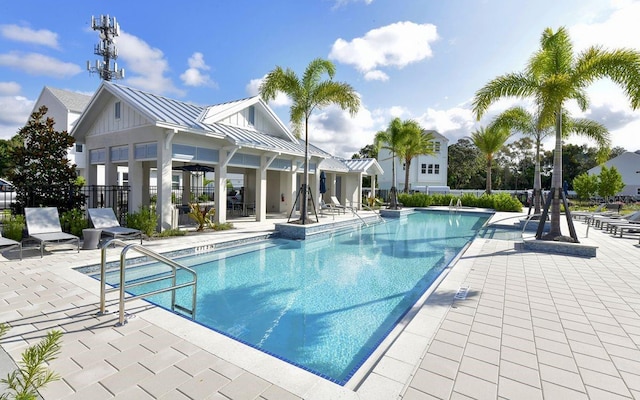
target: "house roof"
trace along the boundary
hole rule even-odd
[[[92,97],[89,95],[79,93],[45,86],[44,90],[48,90],[68,111],[80,113],[84,111],[84,110],[90,102]]]
[[[361,159],[351,159],[343,160],[344,164],[352,171],[364,173],[370,175],[379,175],[383,174],[383,170],[375,158],[363,158]]]
[[[350,170],[348,166],[344,162],[344,160],[336,158],[331,157],[323,160],[318,167],[320,170],[336,172],[349,172]]]
[[[449,139],[445,136],[435,130],[424,130],[424,133],[431,133],[434,137],[436,139],[442,140],[448,143],[449,141]]]
[[[209,106],[202,106],[165,97],[111,82],[104,81],[92,99],[86,113],[82,115],[73,130],[74,137],[83,125],[88,125],[101,107],[96,106],[94,111],[93,104],[100,104],[105,101],[103,94],[109,93],[125,102],[155,125],[187,132],[204,134],[226,140],[235,145],[255,149],[279,152],[290,155],[303,156],[305,152],[304,142],[295,138],[270,109],[260,98],[255,97]],[[283,130],[283,136],[279,137],[250,128],[245,128],[214,121],[219,121],[251,105],[256,105],[262,108],[273,120],[276,126]],[[324,158],[330,158],[330,154],[310,144],[309,149],[309,155]]]
[[[237,146],[298,156],[305,156],[305,143],[294,136],[290,132],[262,99],[254,97],[208,106],[202,106],[168,98],[110,82],[104,81],[93,97],[84,96],[86,112],[82,114],[72,131],[74,135],[83,125],[88,126],[107,100],[104,95],[108,93],[124,101],[156,126],[176,129],[192,133],[198,133],[223,139]],[[309,144],[309,155],[324,158],[319,165],[320,170],[339,172],[358,172],[368,174],[382,174],[383,170],[375,159],[366,159],[346,160],[334,157],[316,146]],[[276,126],[283,131],[284,136],[274,136],[249,127],[240,127],[221,122],[217,122],[252,105],[260,107],[272,118]]]

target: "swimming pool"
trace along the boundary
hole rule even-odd
[[[344,385],[450,262],[486,222],[491,214],[436,212],[415,212],[407,217],[371,226],[344,230],[316,239],[301,241],[275,239],[179,258],[179,262],[195,269],[198,274],[198,298],[196,322],[339,384]],[[170,294],[151,296],[150,301],[164,307],[169,307]],[[189,304],[190,290],[186,289],[177,292],[178,304]],[[134,268],[159,268],[148,265]]]

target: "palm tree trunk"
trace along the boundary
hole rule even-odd
[[[534,207],[534,214],[539,215],[541,211],[541,177],[540,154],[540,150],[541,144],[539,138],[536,142],[536,154],[534,172],[534,185],[533,187],[534,191],[533,195]],[[541,136],[538,132],[538,138]]]
[[[405,160],[405,183],[404,192],[407,193],[409,192],[409,182],[410,170],[410,166],[411,160],[409,159],[410,160]]]
[[[397,210],[397,181],[396,177],[395,158],[395,151],[392,151],[392,186],[390,192],[390,208],[395,210],[396,208]]]
[[[488,155],[487,160],[487,165],[486,184],[486,193],[490,195],[492,186],[491,184],[492,178],[491,168],[492,166],[492,159]]]
[[[550,214],[550,231],[546,236],[547,239],[553,239],[556,237],[561,236],[560,221],[560,195],[562,187],[562,118],[561,107],[558,107],[556,114],[556,139],[554,155],[554,160],[552,184],[552,198]]]
[[[303,193],[302,198],[302,203],[300,207],[301,216],[300,217],[301,224],[306,224],[307,220],[308,189],[309,175],[309,159],[308,154],[309,150],[308,131],[308,115],[305,119],[305,150],[304,171],[304,175],[302,189]]]

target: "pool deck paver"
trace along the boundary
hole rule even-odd
[[[97,316],[98,282],[71,269],[77,266],[99,263],[99,250],[76,251],[53,248],[43,258],[27,249],[24,260],[0,261],[0,319],[13,327],[0,342],[4,351],[16,361],[25,347],[39,341],[50,328],[64,331],[61,354],[51,367],[63,377],[40,391],[44,400],[55,399],[311,399],[557,399],[640,399],[640,248],[635,238],[618,238],[592,228],[587,234],[584,223],[575,223],[580,241],[598,246],[598,257],[588,258],[525,251],[512,241],[477,238],[442,276],[438,285],[415,306],[383,347],[387,349],[358,384],[341,387],[139,300],[126,304],[131,317],[126,325],[116,328],[117,308],[110,299],[108,315]],[[238,221],[235,230],[189,237],[189,242],[176,238],[144,242],[149,248],[164,251],[271,232],[274,220],[262,223]],[[0,357],[0,374],[7,374],[7,358]],[[514,216],[497,213],[493,219],[502,222]],[[465,298],[454,298],[461,288],[468,288]]]

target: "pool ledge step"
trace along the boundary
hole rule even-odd
[[[597,250],[597,246],[578,243],[574,243],[542,240],[530,239],[524,239],[522,245],[525,250],[542,252],[572,255],[584,257],[596,257]]]

